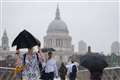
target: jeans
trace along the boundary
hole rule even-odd
[[[54,80],[54,72],[49,72],[51,73],[45,73],[45,80]]]

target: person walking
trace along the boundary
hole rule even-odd
[[[62,62],[60,67],[59,70],[59,75],[61,80],[65,80],[66,78],[67,73],[67,69],[63,62]]]
[[[40,54],[41,54],[40,51],[36,52],[33,52],[34,46],[38,46],[39,50],[38,48],[39,51],[40,49],[41,44],[39,40],[32,35],[31,33],[26,30],[23,30],[23,31],[19,33],[17,37],[16,37],[12,43],[12,47],[16,46],[16,79],[19,80],[39,80],[40,76],[40,71],[42,68],[42,62],[43,62],[42,58]],[[28,51],[26,52],[27,53],[21,54],[20,49],[28,49]]]
[[[70,65],[69,66],[69,80],[76,80],[77,74],[77,66],[75,65],[73,60],[72,60]]]
[[[53,53],[52,52],[48,52],[48,57],[45,67],[45,80],[54,80],[54,77],[56,77],[57,79],[58,75],[58,71],[56,61],[57,60],[53,59]]]
[[[42,57],[39,55],[42,53],[39,53],[33,52],[33,48],[28,48],[28,52],[26,53],[21,56],[20,57],[20,53],[17,53],[16,68],[18,71],[17,71],[20,76],[15,75],[18,76],[16,77],[22,80],[39,80],[40,76],[40,68],[42,68],[42,62],[39,61],[43,61]],[[19,51],[18,49],[17,52]],[[20,69],[20,74],[19,72]]]

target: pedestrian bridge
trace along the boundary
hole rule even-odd
[[[108,67],[110,68],[105,68],[103,74],[102,80],[120,80],[120,67]],[[78,73],[78,80],[89,80],[90,76],[90,74],[88,70],[80,70]]]
[[[103,76],[102,80],[120,80],[120,67],[108,67],[110,68],[105,68],[103,75]],[[15,68],[5,67],[0,67],[0,80],[16,80],[15,75]],[[90,74],[88,70],[80,70],[78,73],[77,80],[89,80]]]
[[[16,80],[15,77],[15,68],[5,67],[0,67],[0,80]]]

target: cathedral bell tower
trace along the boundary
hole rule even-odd
[[[6,30],[5,30],[2,37],[2,49],[5,50],[9,50],[9,41]]]

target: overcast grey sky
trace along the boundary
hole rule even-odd
[[[2,23],[0,27],[0,28],[2,32],[0,32],[2,36],[2,34],[4,29],[6,28],[7,30],[10,41],[10,45],[15,37],[16,37],[18,33],[24,29],[26,29],[29,31],[43,43],[43,38],[46,34],[47,29],[50,22],[54,19],[55,15],[56,7],[57,3],[59,3],[60,12],[61,18],[67,24],[70,34],[72,37],[72,41],[73,45],[75,45],[76,50],[78,45],[78,41],[83,40],[88,44],[86,45],[91,45],[93,51],[97,51],[99,52],[104,51],[105,53],[109,53],[110,51],[110,46],[113,41],[118,41],[119,33],[119,20],[118,22],[119,16],[119,12],[118,7],[119,7],[117,2],[58,2],[60,1],[56,2],[3,2],[0,14],[0,16],[2,12]],[[102,0],[105,1],[109,1],[107,0]],[[39,0],[35,0],[33,1],[37,1]],[[6,0],[3,0],[3,1],[7,1]],[[12,0],[12,1],[16,1],[15,0]],[[7,0],[8,1],[10,1],[11,0]],[[20,0],[16,0],[17,1],[19,1]],[[33,0],[28,0],[31,1]],[[94,1],[96,0],[92,0]],[[1,39],[1,35],[0,37]]]

